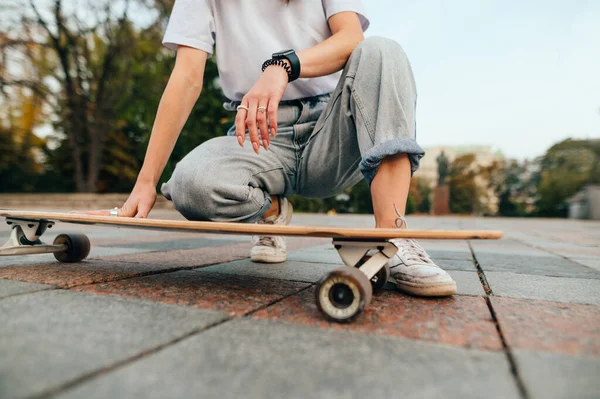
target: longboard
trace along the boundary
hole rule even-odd
[[[0,210],[0,214],[12,228],[10,237],[7,243],[0,247],[0,256],[52,253],[59,262],[77,262],[86,258],[90,250],[90,240],[83,234],[59,234],[52,244],[45,244],[40,239],[44,232],[58,222],[92,225],[104,225],[130,228],[222,234],[324,237],[333,239],[333,244],[346,266],[329,272],[318,282],[315,296],[317,307],[328,320],[339,322],[347,322],[355,319],[371,301],[373,291],[381,290],[390,277],[390,271],[386,264],[389,259],[395,255],[398,249],[391,239],[403,238],[422,239],[500,239],[503,235],[503,231],[479,230],[411,230],[372,228],[353,228],[306,226],[293,226],[152,219],[88,215],[73,213],[45,212],[14,210]]]

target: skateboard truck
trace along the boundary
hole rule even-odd
[[[46,244],[40,240],[40,236],[48,229],[53,227],[55,222],[41,219],[39,220],[20,218],[13,218],[7,217],[5,222],[12,227],[8,241],[0,248],[0,256],[53,253],[56,259],[62,262],[77,262],[86,258],[90,250],[90,243],[88,237],[82,234],[61,234],[56,237],[52,245]]]
[[[392,242],[385,240],[364,241],[353,239],[334,239],[333,244],[346,266],[331,271],[318,281],[315,293],[315,299],[320,312],[329,320],[339,322],[348,322],[354,320],[371,301],[373,292],[380,291],[384,286],[390,277],[390,270],[386,263],[399,250]]]

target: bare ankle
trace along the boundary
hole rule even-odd
[[[280,203],[279,197],[273,196],[271,196],[272,199],[271,206],[263,216],[263,218],[266,218],[279,215],[280,211]]]

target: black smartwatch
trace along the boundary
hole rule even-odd
[[[288,81],[291,82],[299,78],[301,69],[300,61],[294,50],[290,49],[274,53],[271,60],[267,60],[263,65],[263,72],[269,65],[281,65],[276,61],[286,59],[289,63],[291,68],[284,68],[288,74]]]

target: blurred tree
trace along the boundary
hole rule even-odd
[[[416,211],[420,213],[424,213],[429,214],[431,210],[431,203],[430,198],[432,194],[432,190],[429,182],[423,179],[419,179],[417,183],[418,190],[422,199],[418,205]]]
[[[563,203],[571,196],[581,189],[585,184],[600,184],[600,170],[599,166],[600,160],[600,139],[590,140],[577,140],[567,139],[551,147],[541,159],[539,181],[537,189],[538,197],[536,205],[538,216],[566,216],[566,208]]]
[[[43,3],[30,0],[20,9],[19,22],[0,35],[5,38],[3,48],[10,48],[11,62],[20,64],[26,69],[32,69],[38,72],[33,77],[21,75],[17,72],[2,74],[1,87],[26,87],[39,94],[47,108],[52,110],[55,131],[60,144],[66,143],[70,151],[74,185],[78,191],[93,192],[97,190],[108,140],[115,129],[120,104],[129,100],[124,89],[130,80],[131,65],[137,50],[136,41],[136,30],[128,14],[133,6],[137,12],[143,9],[152,14],[145,1],[103,1],[70,3],[66,5],[60,0],[54,0],[49,9],[38,5]],[[160,25],[161,21],[156,18],[147,29],[151,29]],[[46,55],[42,59],[40,53]]]
[[[467,214],[471,214],[481,209],[480,196],[479,190],[475,181],[475,177],[478,172],[478,168],[475,162],[475,155],[471,154],[467,154],[455,158],[451,165],[448,182],[450,193],[450,209],[452,213]]]
[[[370,192],[370,188],[366,180],[363,179],[349,190],[350,200],[350,206],[351,212],[355,213],[368,214],[373,214],[373,209],[372,200]]]
[[[415,213],[417,208],[415,204],[415,200],[413,200],[413,197],[409,194],[407,198],[405,215],[406,214],[407,215]]]
[[[423,197],[420,190],[420,179],[417,177],[413,177],[410,182],[409,191],[407,201],[406,210],[406,214],[415,213],[420,205],[423,201]]]
[[[0,54],[3,58],[0,88],[10,103],[16,89],[25,87],[39,95],[43,108],[49,111],[48,123],[54,131],[50,141],[52,145],[45,149],[45,176],[39,189],[54,191],[128,191],[134,183],[143,158],[159,101],[174,63],[174,53],[163,48],[161,43],[165,24],[174,0],[145,0],[91,1],[68,3],[56,0],[49,3],[15,0],[12,11],[17,17],[13,26],[0,30]],[[232,122],[234,116],[222,108],[222,98],[215,61],[211,59],[207,64],[202,95],[194,108],[166,167],[162,181],[169,177],[176,163],[197,145],[210,138],[223,134]],[[30,73],[8,72],[4,67],[8,62],[21,66],[14,71],[31,71]]]
[[[2,156],[0,160],[0,191],[5,192],[34,191],[36,182],[43,171],[41,164],[43,160],[43,151],[47,142],[35,135],[34,130],[44,116],[40,105],[41,101],[38,96],[26,89],[18,88],[14,94],[13,102],[7,104],[3,107],[0,122],[0,152]]]

